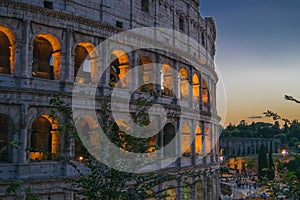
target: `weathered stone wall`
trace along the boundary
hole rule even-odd
[[[186,168],[191,167],[196,167],[204,170],[208,168],[218,168],[218,146],[211,141],[219,139],[217,135],[219,119],[217,115],[215,102],[216,94],[215,90],[217,79],[214,69],[214,60],[210,45],[214,43],[213,32],[206,31],[205,27],[215,27],[210,20],[206,20],[200,16],[198,1],[177,1],[173,0],[165,1],[149,0],[149,14],[141,11],[140,1],[113,1],[109,0],[85,1],[78,0],[70,1],[63,0],[53,1],[53,9],[44,8],[44,2],[39,0],[26,0],[12,1],[0,0],[0,26],[10,29],[14,39],[15,53],[14,70],[12,74],[0,74],[0,114],[9,117],[13,124],[10,130],[11,140],[18,144],[18,148],[11,149],[11,160],[6,163],[0,164],[0,179],[8,181],[17,179],[32,180],[28,184],[32,183],[35,189],[40,188],[39,193],[46,197],[46,193],[53,187],[54,188],[61,179],[55,179],[53,183],[42,182],[40,186],[33,181],[42,179],[63,178],[75,175],[74,171],[71,166],[59,161],[30,161],[28,148],[32,131],[32,126],[36,118],[41,115],[50,115],[53,108],[49,103],[51,98],[60,97],[66,102],[71,102],[71,96],[74,83],[74,61],[76,45],[81,42],[86,42],[96,46],[105,39],[123,30],[116,27],[116,21],[123,22],[123,29],[128,29],[147,26],[155,26],[179,30],[179,16],[184,19],[184,32],[202,45],[191,47],[193,53],[201,59],[200,81],[205,80],[211,93],[210,105],[202,105],[200,101],[196,103],[192,101],[191,90],[189,99],[181,106],[192,111],[198,109],[201,114],[200,119],[195,119],[192,114],[185,116],[187,123],[191,128],[191,134],[194,134],[196,125],[201,126],[202,136],[210,139],[207,145],[211,147],[211,152],[205,158],[195,155],[195,149],[188,157],[183,157],[169,166],[169,168],[178,167]],[[32,75],[33,54],[34,38],[40,34],[51,35],[57,39],[60,49],[61,59],[59,64],[60,68],[56,73],[55,80],[36,78]],[[188,61],[180,59],[169,53],[163,53],[141,50],[128,53],[131,68],[136,66],[142,56],[146,55],[154,61],[170,64],[174,71],[184,67],[190,75],[187,81],[192,82],[192,75],[196,70]],[[172,97],[158,97],[158,103],[167,106],[168,122],[179,128],[178,104]],[[109,73],[104,77],[97,91],[97,98],[108,98],[111,90],[108,85]],[[60,153],[65,156],[74,156],[74,140],[68,147],[64,146],[67,138],[62,137]],[[53,193],[53,199],[69,199],[73,196],[60,190]],[[202,32],[211,42],[202,43],[200,38]],[[4,188],[10,184],[6,183],[0,186],[0,195],[4,195]],[[58,119],[59,123],[63,123],[64,119],[59,114]],[[217,174],[213,174],[211,179],[215,184]],[[206,199],[215,199],[205,192]],[[102,112],[99,104],[96,108],[97,112]],[[180,152],[180,143],[176,148]],[[132,82],[138,81],[133,77]],[[179,195],[181,191],[177,191]]]

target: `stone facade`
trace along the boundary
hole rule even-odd
[[[193,115],[187,115],[183,124],[177,114],[180,107],[173,93],[167,92],[167,85],[164,89],[164,94],[159,98],[158,103],[167,107],[167,125],[155,138],[156,143],[164,144],[168,133],[167,126],[182,133],[178,139],[176,148],[180,150],[185,141],[195,137],[188,151],[178,160],[164,170],[180,169],[185,170],[191,169],[210,170],[211,174],[203,176],[199,184],[187,191],[175,189],[171,193],[174,199],[184,199],[184,193],[192,193],[192,199],[218,199],[219,189],[218,171],[219,167],[218,149],[219,117],[216,111],[216,84],[218,79],[214,69],[214,62],[216,31],[213,18],[203,18],[199,11],[200,2],[196,0],[150,0],[146,1],[92,0],[85,1],[77,0],[68,1],[64,0],[51,1],[29,0],[18,0],[12,1],[0,0],[0,126],[0,198],[9,199],[26,199],[25,191],[17,191],[17,197],[5,197],[5,190],[9,185],[17,180],[22,180],[24,185],[30,187],[32,192],[39,195],[41,199],[72,199],[73,195],[65,190],[66,185],[63,180],[67,177],[76,176],[71,166],[64,162],[59,161],[58,156],[76,156],[76,146],[73,140],[69,141],[67,137],[59,133],[57,129],[58,124],[65,122],[61,115],[56,121],[50,120],[51,110],[56,108],[50,106],[50,100],[59,96],[66,102],[71,102],[73,85],[77,83],[90,84],[95,83],[97,77],[93,62],[88,65],[88,69],[80,68],[84,63],[86,56],[91,53],[93,48],[106,39],[125,30],[129,30],[140,27],[160,27],[167,28],[181,32],[197,41],[198,45],[189,44],[189,53],[197,58],[200,66],[200,70],[192,66],[190,62],[180,59],[172,54],[147,50],[140,50],[128,53],[121,59],[122,51],[117,49],[110,54],[119,61],[116,65],[120,70],[116,73],[111,70],[102,78],[97,91],[97,98],[109,99],[111,87],[110,82],[112,78],[115,82],[124,73],[138,64],[147,64],[148,60],[160,63],[166,68],[161,69],[166,75],[169,67],[178,72],[182,78],[182,82],[173,74],[169,74],[172,78],[168,86],[179,92],[184,101],[183,108],[193,110],[197,109],[200,114],[200,119],[193,118]],[[180,88],[185,82],[194,85],[194,87]],[[180,184],[181,183],[165,183],[162,188]],[[139,89],[138,94],[147,96],[147,91]],[[135,83],[137,79],[133,75],[129,83]],[[165,74],[164,85],[169,81]],[[97,112],[101,112],[101,108],[96,108]],[[203,153],[208,156],[202,157]]]
[[[219,144],[223,152],[223,155],[227,157],[238,157],[250,155],[254,155],[258,154],[260,149],[261,145],[265,146],[268,152],[276,153],[278,152],[280,148],[280,144],[278,140],[274,139],[256,138],[221,138]]]

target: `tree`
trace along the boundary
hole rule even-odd
[[[269,162],[268,166],[268,170],[269,168],[267,176],[269,180],[271,180],[275,178],[275,170],[272,154],[272,152],[273,146],[271,141],[268,157],[268,164]]]
[[[276,165],[278,172],[278,177],[272,179],[264,184],[269,188],[270,195],[272,199],[277,199],[279,194],[286,196],[287,198],[295,200],[300,198],[300,170],[298,166],[298,161],[300,157],[297,153],[293,153],[295,159],[286,164],[286,168],[283,167],[284,165],[278,161]],[[271,111],[266,111],[268,112],[264,112],[265,116],[273,118],[274,121],[281,120],[284,122],[284,127],[281,134],[287,141],[284,142],[290,141],[294,137],[298,135],[297,133],[294,134],[289,132],[294,132],[294,131],[298,132],[299,123],[295,120],[292,122],[288,119],[282,117],[276,113]],[[300,105],[300,101],[296,99],[291,96],[285,95],[284,99],[294,102]],[[270,162],[269,165],[270,167]]]
[[[267,151],[266,147],[262,144],[260,147],[258,158],[258,178],[261,180],[265,178],[267,174],[268,168],[267,155]]]
[[[136,200],[141,200],[155,198],[162,198],[166,197],[166,189],[159,189],[152,192],[152,188],[159,188],[160,184],[170,181],[181,181],[178,187],[194,186],[199,181],[204,172],[200,169],[170,172],[166,172],[139,174],[119,171],[103,164],[92,155],[88,155],[87,159],[84,160],[81,167],[75,162],[69,161],[69,157],[65,159],[77,170],[79,176],[68,180],[72,187],[68,189],[74,192],[77,198],[82,199],[127,200],[135,199]],[[111,117],[110,104],[103,100],[102,105],[102,116],[98,119],[99,123],[109,139],[114,143],[125,151],[142,152],[147,152],[149,147],[158,148],[155,146],[149,146],[149,139],[145,138],[139,139],[119,132],[122,128],[118,130],[116,129],[114,120]],[[59,98],[51,99],[51,104],[56,107],[56,110],[52,112],[52,117],[56,118],[57,112],[61,113],[64,116],[66,123],[60,126],[59,129],[62,134],[79,139],[76,129],[72,120],[72,111],[70,106],[61,101]],[[147,110],[146,106],[152,103],[145,99],[140,99],[136,102],[135,111],[136,115],[132,116],[140,125],[146,124],[148,119],[145,113]],[[110,162],[122,163],[122,159],[117,161],[112,159]],[[186,177],[193,177],[195,181],[190,182]],[[206,172],[206,174],[210,174],[210,172]]]

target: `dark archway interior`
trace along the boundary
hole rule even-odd
[[[4,33],[0,31],[0,73],[6,74],[10,74],[10,43],[8,38]]]
[[[53,80],[54,78],[53,59],[54,61],[53,54],[53,50],[52,46],[48,40],[42,37],[37,37],[35,38],[33,48],[33,56],[32,71],[32,75],[41,78],[49,79]]]

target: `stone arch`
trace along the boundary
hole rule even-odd
[[[173,186],[169,186],[166,188],[168,188],[165,192],[166,197],[163,199],[168,200],[176,200],[177,198],[177,194],[176,190]]]
[[[15,35],[11,29],[5,26],[0,25],[0,74],[13,74],[15,70],[16,48],[16,40]]]
[[[130,60],[128,54],[121,50],[115,50],[111,53],[110,62],[110,85],[114,87],[117,84],[119,84],[121,88],[129,88],[130,86],[130,73],[129,75],[130,67]]]
[[[48,114],[44,114],[37,117],[32,124],[32,130],[30,135],[29,136],[28,144],[28,148],[30,152],[29,156],[31,161],[38,160],[55,160],[57,155],[61,152],[60,146],[60,139],[61,135],[58,131],[58,120],[51,118]]]
[[[154,72],[153,63],[150,57],[146,56],[141,56],[139,60],[139,67],[140,65],[139,72],[139,79],[140,91],[145,92],[153,91],[154,89],[154,88],[155,76]],[[140,77],[141,76],[143,77]]]
[[[206,177],[206,185],[207,191],[206,189],[207,195],[207,199],[211,199],[212,198],[213,186],[210,175],[209,175],[207,176]]]
[[[192,78],[193,92],[193,101],[195,102],[199,102],[200,96],[200,80],[198,74],[194,73]]]
[[[48,79],[53,80],[58,80],[60,79],[61,71],[61,46],[59,40],[54,36],[50,34],[46,34],[42,33],[41,34],[37,34],[34,38],[33,45],[33,51],[32,72],[32,76],[40,78]]]
[[[95,82],[97,81],[98,67],[98,53],[95,47],[92,43],[86,42],[78,42],[74,50],[74,81],[80,83],[90,83]]]
[[[182,198],[180,199],[185,200],[191,200],[193,195],[192,196],[193,191],[193,187],[192,184],[185,184],[182,189]]]
[[[196,189],[197,193],[196,196],[197,198],[195,199],[200,199],[198,200],[203,199],[204,199],[204,186],[201,180],[198,180],[196,184]]]
[[[150,189],[145,191],[146,193],[146,194],[150,195],[154,194],[154,190]],[[154,197],[150,197],[152,198],[147,198],[147,200],[156,200],[156,198]]]
[[[189,96],[189,74],[187,69],[185,68],[180,68],[179,71],[178,76],[179,82],[178,80],[179,87],[179,91],[180,91],[179,95],[181,99],[188,100]]]
[[[204,106],[208,106],[210,101],[210,94],[207,82],[203,79],[202,80],[202,101],[204,105]]]
[[[191,131],[190,126],[186,123],[182,125],[181,130],[181,152],[182,152],[184,156],[186,156],[190,155],[191,151]]]
[[[163,90],[164,94],[165,95],[169,96],[173,96],[174,85],[173,74],[173,70],[170,64],[166,63],[164,63],[163,65],[162,63],[161,76],[161,86]]]
[[[10,145],[9,145],[12,140],[13,134],[13,129],[14,125],[12,119],[7,115],[1,113],[0,116],[0,128],[1,126],[0,133],[0,163],[3,162],[11,162],[12,160],[12,149]]]
[[[174,138],[175,140],[176,134],[176,130],[173,124],[169,123],[168,123],[164,126],[163,131],[163,147],[164,147],[170,143]],[[164,155],[167,156],[171,156],[175,155],[176,147],[173,147],[169,150],[171,151],[166,152],[164,151]],[[165,150],[167,148],[163,149]]]
[[[199,155],[202,151],[202,142],[203,144],[202,137],[202,133],[201,128],[198,124],[195,129],[195,151],[196,155]]]
[[[89,153],[84,145],[88,145],[93,148],[88,148],[91,149],[99,149],[100,147],[100,135],[99,135],[97,130],[99,126],[98,122],[94,117],[85,115],[87,116],[82,116],[76,120],[76,127],[78,132],[79,138],[75,138],[75,158],[79,160],[83,157],[83,158],[87,156],[88,156]]]
[[[211,149],[211,144],[210,144],[211,142],[210,129],[209,127],[205,127],[205,151],[208,155],[210,153]]]

